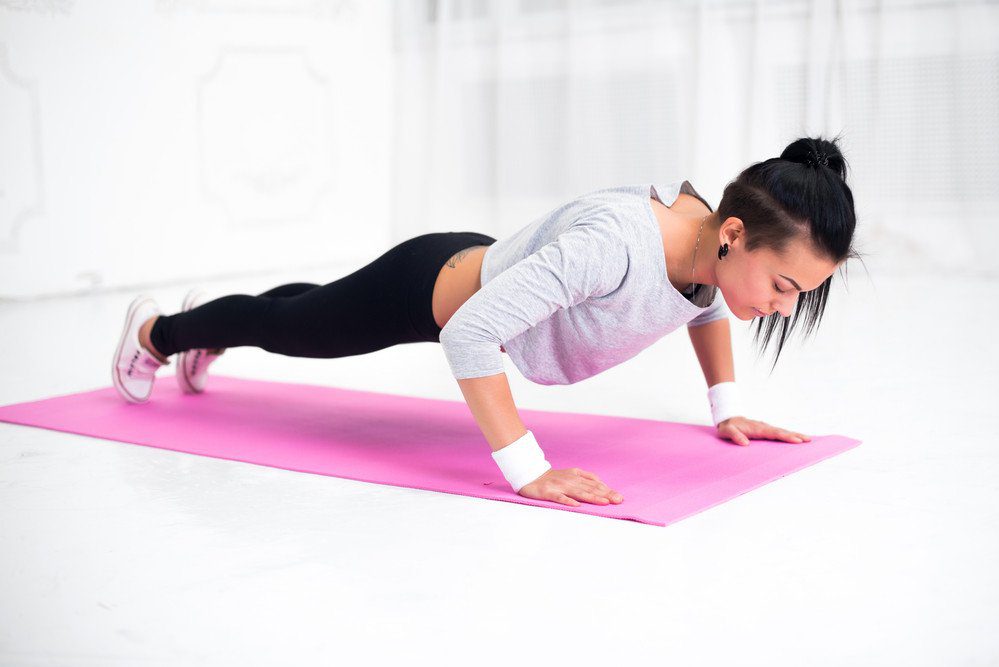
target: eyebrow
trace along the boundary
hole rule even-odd
[[[801,287],[798,284],[794,279],[789,277],[782,274],[778,274],[782,277],[786,279],[791,282],[798,291],[802,291]]]

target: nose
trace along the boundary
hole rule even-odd
[[[797,293],[795,293],[786,298],[778,301],[771,305],[771,313],[775,311],[779,311],[782,317],[790,317],[793,311],[797,298]]]

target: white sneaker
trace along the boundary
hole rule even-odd
[[[204,391],[209,365],[225,352],[223,347],[219,353],[208,349],[195,349],[179,352],[178,369],[176,375],[178,384],[184,393],[200,393]],[[186,312],[208,301],[207,294],[198,288],[194,288],[188,292],[183,301],[181,312]]]
[[[121,396],[131,403],[142,403],[148,401],[155,378],[155,373],[161,366],[169,364],[169,360],[164,364],[139,343],[138,333],[142,325],[152,317],[162,314],[154,298],[144,295],[138,295],[131,303],[127,312],[123,329],[115,353],[112,366],[112,377],[114,385]]]

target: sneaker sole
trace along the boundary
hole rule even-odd
[[[130,402],[135,403],[143,403],[148,402],[150,396],[148,394],[145,398],[135,396],[126,389],[120,375],[121,370],[118,366],[124,344],[128,333],[131,329],[136,314],[140,307],[148,301],[154,301],[150,296],[146,298],[133,300],[127,313],[126,322],[119,340],[113,361],[112,370],[112,376],[114,384],[120,395]]]

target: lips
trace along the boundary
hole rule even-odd
[[[757,309],[755,308],[752,309],[757,313],[758,316],[762,317],[766,317],[766,314],[765,314]]]

